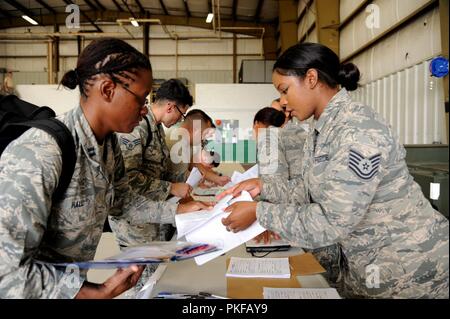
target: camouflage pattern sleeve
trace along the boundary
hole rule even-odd
[[[122,151],[124,163],[130,184],[135,191],[140,194],[151,194],[153,198],[165,200],[170,194],[170,190],[171,182],[157,178],[152,174],[147,174],[144,169],[143,156],[144,147],[146,143],[148,135],[147,127],[145,121],[142,121],[140,125],[136,127],[132,133],[128,134],[118,134],[119,143]]]
[[[258,162],[260,170],[260,175],[263,185],[260,196],[261,200],[273,203],[294,203],[301,204],[306,202],[305,192],[300,173],[300,168],[294,165],[297,161],[301,161],[303,157],[303,153],[300,147],[292,152],[286,149],[286,143],[295,144],[300,144],[298,140],[304,140],[303,136],[299,134],[292,134],[298,131],[287,127],[282,129],[272,128],[265,130],[260,130],[258,141]],[[297,170],[295,176],[290,176],[289,169]],[[292,153],[289,161],[287,155],[288,151]],[[290,141],[295,138],[295,142]],[[288,130],[294,131],[292,133]]]
[[[261,202],[257,204],[257,218],[261,225],[274,231],[290,241],[295,243],[302,247],[312,249],[333,244],[348,236],[364,217],[376,191],[382,175],[381,164],[374,175],[368,177],[358,176],[349,164],[349,159],[353,151],[369,156],[375,154],[382,163],[386,154],[372,143],[366,142],[366,138],[355,133],[342,133],[334,148],[335,152],[329,154],[329,161],[324,161],[313,167],[312,171],[308,172],[305,188],[307,196],[311,195],[313,202],[304,205],[272,204]],[[320,184],[314,183],[314,176],[320,176]]]
[[[115,169],[114,186],[115,194],[114,206],[109,214],[116,218],[124,218],[128,219],[130,223],[136,225],[148,223],[173,223],[178,205],[164,201],[154,201],[145,196],[139,194],[132,189],[128,182],[128,178],[125,170],[124,161],[119,147],[117,144],[115,151],[114,149],[116,168]]]
[[[47,222],[51,209],[51,196],[56,186],[62,167],[61,152],[54,139],[42,130],[35,138],[31,135],[38,130],[31,129],[22,135],[28,138],[19,144],[15,141],[11,143],[3,153],[0,160],[0,294],[0,298],[73,298],[78,292],[83,281],[73,284],[70,274],[66,274],[63,270],[55,268],[51,264],[35,262],[34,257],[39,251],[40,244],[47,228]]]

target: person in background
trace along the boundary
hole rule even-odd
[[[212,119],[202,110],[196,109],[188,112],[184,120],[179,127],[169,130],[166,136],[166,142],[170,150],[170,159],[169,166],[171,171],[175,174],[180,175],[184,175],[186,180],[193,167],[197,167],[203,176],[203,179],[216,185],[222,186],[226,184],[230,181],[229,177],[220,175],[201,163],[199,155],[203,149],[202,144],[205,135],[209,134],[210,131],[215,128]]]
[[[13,79],[13,73],[11,70],[7,70],[5,74],[2,87],[2,91],[4,95],[8,95],[15,94],[15,91]]]
[[[338,243],[340,250],[340,268],[343,278],[343,289],[340,293],[345,297],[376,298],[449,298],[449,222],[443,215],[434,210],[409,172],[405,160],[405,151],[390,127],[372,108],[352,100],[348,92],[357,88],[360,75],[358,68],[353,64],[341,64],[337,55],[330,49],[320,44],[302,43],[293,46],[284,52],[275,63],[272,78],[275,88],[280,92],[282,104],[287,104],[287,109],[301,121],[313,116],[314,120],[304,147],[304,163],[301,176],[303,182],[297,185],[307,197],[304,204],[274,204],[263,201],[271,190],[259,179],[246,181],[221,194],[219,198],[228,194],[238,195],[242,190],[248,190],[254,196],[261,195],[262,202],[237,202],[226,209],[231,214],[222,221],[227,229],[235,232],[244,230],[256,220],[263,226],[298,246],[313,249]]]
[[[185,85],[179,79],[171,79],[162,83],[155,93],[154,102],[148,106],[148,114],[131,133],[118,135],[121,149],[123,154],[125,166],[131,186],[135,192],[146,196],[154,200],[156,206],[169,205],[165,201],[171,196],[185,198],[189,196],[192,190],[191,186],[185,182],[186,176],[173,171],[169,165],[170,157],[163,125],[168,128],[183,120],[184,114],[193,103],[193,99]],[[109,220],[110,226],[114,233],[121,248],[137,245],[148,244],[154,241],[167,241],[171,239],[175,231],[175,227],[171,224],[149,223],[134,225],[129,223],[125,220],[111,216]],[[133,298],[145,284],[150,276],[157,269],[157,264],[146,266],[145,270],[135,288],[126,293],[126,297]],[[178,205],[183,209],[191,203],[183,203]]]
[[[180,207],[164,205],[156,208],[152,199],[135,193],[130,187],[118,141],[114,132],[130,133],[146,113],[145,100],[152,85],[152,74],[150,62],[144,55],[122,40],[111,38],[101,38],[90,43],[79,56],[76,68],[66,73],[60,83],[71,90],[79,86],[80,96],[79,106],[58,117],[73,135],[77,156],[74,174],[62,200],[54,200],[52,196],[58,184],[62,170],[62,153],[55,139],[43,130],[31,128],[7,146],[0,158],[0,298],[114,298],[135,285],[144,268],[134,266],[119,270],[102,284],[95,284],[87,281],[85,269],[76,272],[54,267],[52,263],[88,261],[93,259],[108,215],[135,224],[154,222],[168,223],[173,222],[176,213],[182,213]],[[197,209],[204,209],[208,205],[198,204]]]

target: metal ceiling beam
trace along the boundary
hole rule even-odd
[[[34,15],[32,12],[21,4],[14,0],[5,0],[5,1],[19,11],[20,11],[25,15],[30,16],[28,17],[33,17]]]
[[[212,9],[212,1],[210,0],[206,1],[208,2],[208,8],[209,12],[207,13],[212,13],[213,12]]]
[[[117,0],[112,0],[114,4],[118,10],[119,12],[123,12],[124,11],[122,7],[118,4]]]
[[[160,5],[163,10],[163,11],[165,15],[169,15],[166,7],[163,0],[159,0]]]
[[[89,0],[84,0],[84,2],[88,5],[90,9],[96,11],[97,9],[97,7]]]
[[[0,14],[7,18],[14,18],[13,16],[6,11],[5,11],[1,9],[0,10]]]
[[[232,21],[235,21],[236,19],[236,15],[238,0],[233,0],[232,9]]]
[[[258,24],[260,21],[260,19],[262,8],[264,4],[264,0],[259,0],[257,6],[255,13],[254,19],[255,19]]]
[[[56,14],[56,11],[51,7],[43,0],[36,0],[36,2],[42,6],[50,12],[54,14]]]
[[[191,15],[188,5],[187,0],[182,0],[184,4],[185,12],[187,17],[191,17]]]
[[[123,5],[124,4],[128,11],[133,17],[134,18],[136,19],[137,18],[133,11],[131,9],[128,5],[126,1],[124,0],[122,0]]]
[[[142,5],[139,0],[135,0],[136,3],[139,8],[140,12],[140,13],[145,14],[145,10],[143,6]]]
[[[95,3],[99,9],[103,11],[107,9],[101,4],[99,0],[94,0]]]
[[[163,25],[183,25],[211,30],[211,25],[205,22],[204,17],[191,17],[187,19],[185,16],[155,15],[149,15],[149,18],[154,19],[159,19]],[[255,22],[239,21],[233,21],[230,19],[221,19],[221,27],[231,27],[260,28],[258,29],[265,28],[264,37],[274,37],[276,32],[276,26],[271,23],[266,23],[256,24]],[[117,19],[129,19],[129,12],[122,12],[107,10],[106,11],[84,12],[83,16],[87,22],[86,16],[90,20],[115,23]],[[67,16],[64,12],[53,15],[42,15],[42,25],[53,25],[55,22],[55,18],[58,24],[64,24]],[[26,26],[29,24],[20,17],[15,17],[11,23],[4,19],[0,21],[0,29],[14,27]],[[258,37],[262,34],[260,30],[244,29],[238,29],[234,30],[226,30],[226,32],[249,35]],[[63,0],[69,2],[69,0]]]
[[[97,25],[94,22],[84,11],[80,9],[80,14],[99,32],[103,32],[101,28]],[[71,4],[75,4],[72,1],[68,0],[63,0],[66,4],[70,5]],[[96,11],[95,9],[94,13]]]

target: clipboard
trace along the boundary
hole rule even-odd
[[[259,278],[245,278],[227,277],[227,297],[235,299],[263,299],[263,287],[284,288],[301,288],[300,284],[297,279],[297,276],[301,276],[318,274],[326,272],[325,270],[311,253],[305,253],[298,255],[289,257],[289,262],[291,270],[291,278],[287,279]],[[226,268],[228,269],[230,258],[227,258],[226,263]]]

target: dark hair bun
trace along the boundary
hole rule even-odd
[[[353,91],[357,89],[358,87],[358,83],[360,79],[360,72],[357,66],[352,63],[349,63],[345,64],[341,64],[339,74],[339,84],[341,84],[341,86],[345,88],[349,91]]]
[[[78,83],[78,78],[77,74],[75,70],[71,70],[67,72],[66,72],[63,77],[61,81],[61,84],[65,87],[69,88],[70,89],[74,89],[77,87]]]

